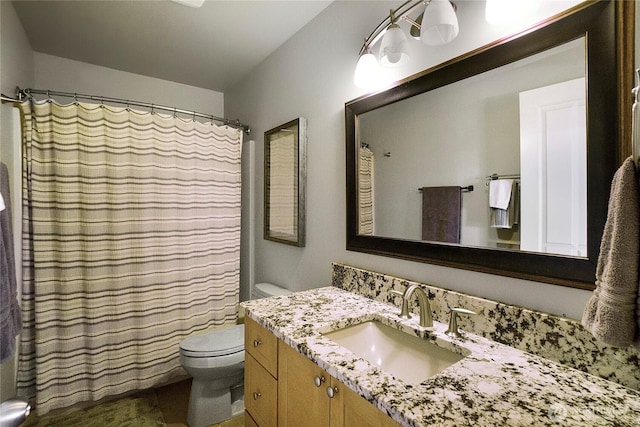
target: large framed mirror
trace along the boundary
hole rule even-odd
[[[269,130],[264,135],[264,239],[301,247],[305,246],[306,145],[306,119],[301,117]]]
[[[631,89],[633,82],[633,46],[626,33],[632,25],[633,7],[621,2],[598,1],[582,4],[531,29],[476,50],[399,83],[390,89],[345,103],[347,182],[347,249],[357,251],[593,290],[601,236],[606,218],[610,183],[616,168],[629,151],[623,142],[630,133]]]

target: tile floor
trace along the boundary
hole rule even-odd
[[[187,419],[189,396],[191,385],[191,380],[190,378],[155,389],[156,394],[161,412],[167,427],[188,427]],[[80,409],[81,405],[77,405],[76,407],[52,412],[47,416],[40,418],[31,415],[23,425],[26,426],[45,425],[55,425],[60,426],[60,421],[56,424],[50,424],[51,420],[46,417],[58,419],[60,415]],[[208,427],[244,427],[244,414],[235,418]],[[106,399],[105,403],[114,401]],[[63,417],[61,422],[65,422]]]
[[[187,420],[188,403],[191,384],[191,380],[187,379],[182,381],[164,386],[156,389],[159,405],[161,410],[167,427],[188,427]],[[210,427],[244,427],[244,415],[243,415]]]

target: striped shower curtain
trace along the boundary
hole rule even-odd
[[[23,165],[23,317],[25,325],[19,357],[18,388],[21,395],[34,396],[38,413],[136,389],[149,388],[184,372],[179,361],[179,343],[185,336],[236,322],[239,285],[240,214],[240,162],[242,131],[158,114],[106,106],[78,103],[64,106],[50,102],[22,104],[24,148]]]
[[[358,207],[359,223],[359,234],[366,235],[374,235],[375,231],[374,210],[374,154],[369,148],[364,146],[359,149],[358,168],[358,191],[359,203]]]

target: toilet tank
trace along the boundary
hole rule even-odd
[[[292,293],[289,290],[273,284],[269,283],[259,283],[254,285],[251,295],[251,299],[257,299],[269,297],[273,296],[286,295]]]

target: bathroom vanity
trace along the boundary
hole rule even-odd
[[[409,320],[399,318],[400,307],[388,304],[331,286],[267,299],[243,302],[247,314],[245,391],[246,425],[271,426],[315,425],[374,426],[425,426],[574,425],[579,426],[640,425],[640,392],[601,378],[491,340],[463,329],[460,339],[444,335],[447,325],[435,319],[433,332],[419,326],[417,314]],[[349,350],[332,339],[332,332],[370,321],[387,326],[459,355],[459,360],[428,378],[421,378],[416,367],[416,377],[401,379],[366,358]]]
[[[276,426],[367,426],[393,427],[399,424],[310,360],[250,318],[247,318],[245,339],[246,349],[245,376],[245,426],[259,426],[263,427]]]

